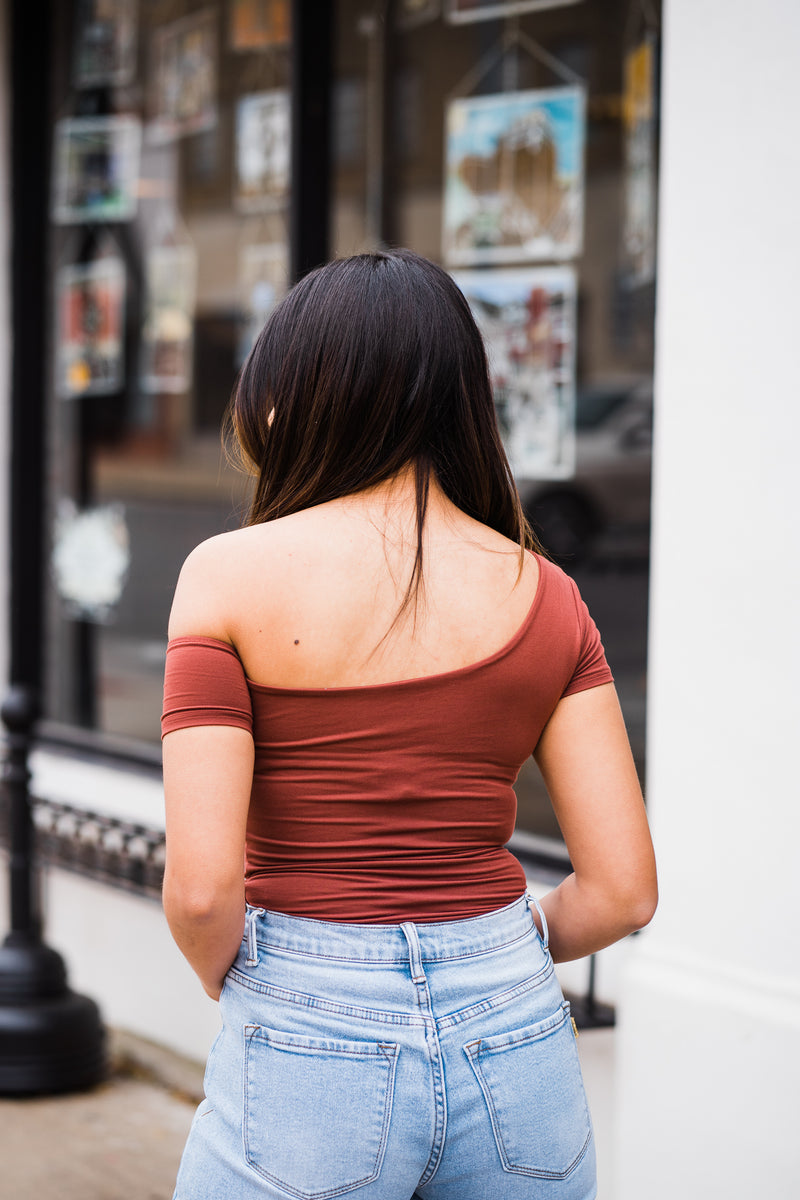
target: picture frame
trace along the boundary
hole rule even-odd
[[[129,221],[136,215],[138,200],[138,183],[142,134],[139,118],[129,115],[67,118],[57,122],[54,133],[54,155],[52,216],[56,223],[64,224]]]
[[[61,267],[56,278],[56,299],[57,322],[56,353],[57,393],[65,399],[86,395],[109,395],[121,391],[124,381],[124,350],[126,271],[123,260],[117,256],[106,256],[84,263]]]
[[[442,240],[444,260],[450,265],[571,259],[582,250],[584,196],[585,94],[582,85],[557,87],[451,99],[446,112],[445,151],[445,185]]]
[[[569,479],[575,472],[576,387],[575,382],[577,275],[570,265],[454,271],[452,276],[468,301],[487,348],[493,392],[501,435],[514,476],[519,479]]]

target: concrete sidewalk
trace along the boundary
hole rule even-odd
[[[200,1092],[201,1069],[149,1044],[116,1036],[113,1046],[115,1069],[108,1081],[90,1091],[69,1096],[0,1100],[0,1200],[171,1200],[181,1152]],[[599,1200],[614,1200],[610,1171],[613,1074],[613,1030],[594,1030],[581,1033],[579,1047],[598,1142]]]

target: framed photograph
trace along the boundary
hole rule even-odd
[[[235,205],[239,211],[250,212],[278,208],[286,202],[289,184],[290,158],[290,96],[286,89],[277,89],[243,96],[237,103],[236,116],[236,182]]]
[[[466,296],[486,343],[499,426],[511,467],[517,479],[564,479],[573,476],[575,468],[575,386],[576,274],[570,266],[453,272],[453,278]]]
[[[57,123],[54,137],[53,218],[58,224],[130,221],[136,214],[138,181],[141,146],[141,123],[133,116],[114,116],[65,119]]]
[[[239,339],[237,347],[237,368],[243,364],[270,313],[287,291],[289,268],[286,242],[249,244],[241,249],[239,263],[239,287],[241,322]]]
[[[57,391],[64,398],[86,395],[105,395],[120,392],[124,381],[124,344],[126,275],[123,261],[117,257],[105,257],[88,263],[61,268],[57,276],[57,336],[56,341]]]
[[[453,23],[462,23],[480,21],[565,6],[581,2],[581,0],[447,0],[447,19]]]
[[[154,247],[146,258],[146,312],[142,335],[140,373],[142,390],[152,393],[183,393],[191,387],[193,372],[193,340],[197,277],[197,257],[193,246],[186,244]]]
[[[650,283],[655,278],[657,184],[656,143],[655,43],[653,37],[648,36],[626,55],[623,111],[625,132],[623,254],[627,282],[634,286]]]
[[[291,34],[290,9],[290,0],[232,0],[230,12],[230,48],[235,51],[244,51],[266,49],[276,46],[284,46],[289,44]]]
[[[443,248],[445,260],[452,265],[566,259],[581,253],[584,198],[585,97],[582,87],[570,86],[455,99],[448,105],[445,130],[446,178],[443,211]]]
[[[153,94],[151,100],[153,119],[148,128],[148,136],[155,142],[167,142],[183,136],[207,130],[213,127],[217,120],[217,62],[218,58],[217,13],[216,9],[207,9],[176,21],[156,31],[153,40]]]
[[[77,32],[74,66],[74,83],[77,88],[107,85],[120,86],[131,82],[135,74],[137,45],[137,8],[130,0],[80,0],[77,17]]]

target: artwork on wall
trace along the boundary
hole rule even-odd
[[[150,101],[153,119],[148,127],[148,136],[155,142],[167,142],[179,137],[213,128],[217,120],[217,71],[218,63],[217,10],[206,9],[159,28],[153,37],[153,89]]]
[[[146,259],[146,311],[142,336],[140,373],[142,390],[154,393],[181,393],[187,391],[192,383],[193,337],[197,279],[197,254],[192,244],[159,245],[150,250]]]
[[[508,16],[565,6],[581,2],[581,0],[447,0],[447,19],[454,23],[461,23],[496,19]]]
[[[53,200],[53,219],[61,224],[129,221],[136,213],[141,140],[141,124],[136,117],[125,115],[100,117],[68,118],[56,123],[54,139]]]
[[[244,51],[264,49],[288,44],[290,40],[290,0],[232,0],[230,12],[230,48],[235,51]]]
[[[443,247],[445,259],[450,265],[566,259],[579,255],[582,246],[584,186],[585,94],[579,85],[454,99],[447,108],[445,137],[446,177],[443,213]]]
[[[120,391],[124,378],[124,331],[126,275],[123,260],[110,256],[62,268],[57,275],[57,323],[56,354],[57,390],[62,397],[112,394]]]
[[[135,75],[137,44],[137,9],[132,0],[80,0],[77,16],[77,31],[73,74],[76,87],[119,86],[129,83]]]
[[[236,182],[235,205],[241,211],[256,211],[279,207],[286,202],[289,184],[290,156],[290,98],[287,89],[276,89],[243,96],[237,103],[236,118]]]
[[[486,343],[499,426],[511,467],[517,479],[562,479],[573,476],[575,464],[575,394],[576,274],[569,265],[453,272],[453,277],[466,296]]]

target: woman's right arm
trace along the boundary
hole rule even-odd
[[[550,932],[550,949],[555,962],[588,956],[650,922],[657,904],[657,880],[654,854],[644,804],[615,688],[610,682],[561,699],[539,740],[534,756],[541,771],[570,856],[573,872],[541,901]]]

